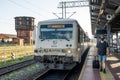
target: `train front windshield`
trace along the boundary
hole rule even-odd
[[[73,27],[73,25],[71,24],[63,24],[65,25],[61,24],[63,25],[59,24],[60,25],[56,24],[58,25],[41,25],[40,28],[40,39],[44,39],[42,40],[49,39],[64,39],[68,40],[72,39]]]

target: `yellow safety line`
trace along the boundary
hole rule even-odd
[[[84,69],[85,71],[86,64],[88,59],[87,58],[89,54],[89,51],[86,57],[86,60],[85,61],[82,69],[81,72],[80,76],[78,80],[82,80],[81,79],[83,75]],[[90,49],[89,48],[89,50],[90,50]]]
[[[100,72],[100,74],[101,80],[115,80],[114,76],[112,74],[108,68],[107,66],[106,68],[106,73]]]
[[[104,78],[103,72],[100,72],[100,74],[101,80],[105,80],[104,79],[103,76]]]

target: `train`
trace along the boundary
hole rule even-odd
[[[45,67],[47,66],[48,68],[53,69],[69,69],[67,70],[71,69],[77,64],[81,62],[81,57],[85,51],[88,47],[89,46],[88,41],[89,43],[89,38],[87,34],[86,33],[79,24],[77,20],[73,19],[50,19],[48,20],[40,21],[37,26],[36,31],[35,45],[34,52],[35,53],[34,58],[36,61],[40,62],[41,65]]]

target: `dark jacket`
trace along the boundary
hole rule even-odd
[[[105,40],[103,43],[99,42],[98,42],[96,46],[98,49],[98,54],[101,55],[106,55],[108,44]]]

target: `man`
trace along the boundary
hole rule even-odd
[[[100,41],[97,43],[96,48],[96,56],[98,56],[100,67],[100,71],[103,71],[103,73],[106,73],[106,68],[105,70],[106,65],[106,63],[105,65],[107,55],[109,55],[109,51],[108,44],[105,40],[104,36],[101,36]]]

